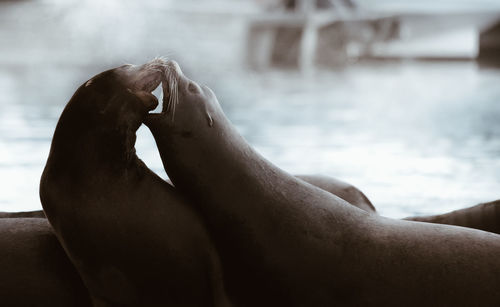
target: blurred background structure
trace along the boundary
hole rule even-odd
[[[383,10],[360,6],[353,0],[283,0],[271,2],[267,13],[257,15],[251,22],[248,43],[248,62],[254,68],[264,68],[270,66],[296,66],[303,70],[312,69],[315,65],[328,66],[344,65],[348,60],[371,59],[395,59],[406,58],[434,60],[464,60],[479,59],[483,61],[494,60],[500,49],[499,34],[500,20],[500,12],[498,8],[469,9],[452,6],[447,10],[417,10],[409,7],[390,10]],[[440,44],[436,42],[429,44],[421,41],[431,37],[435,40],[438,33],[445,36],[456,31],[463,31],[469,30],[472,39],[469,46],[463,43],[464,37],[460,37],[460,48],[456,44],[448,45],[445,40]],[[409,42],[421,46],[419,50],[411,47]]]
[[[142,63],[156,56],[167,56],[178,61],[187,75],[214,89],[227,115],[251,144],[268,159],[291,173],[329,175],[351,182],[365,192],[382,214],[394,217],[442,212],[500,198],[500,72],[497,68],[500,57],[500,0],[357,0],[280,1],[276,0],[186,0],[182,1],[128,0],[13,0],[0,2],[0,212],[39,209],[38,182],[47,157],[53,132],[60,113],[78,86],[97,73],[125,63]],[[165,177],[153,138],[145,127],[140,127],[136,148],[139,156],[155,171]]]

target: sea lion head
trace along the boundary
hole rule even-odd
[[[159,58],[151,61],[143,65],[135,65],[127,64],[101,73],[95,76],[86,82],[76,91],[66,109],[75,109],[83,117],[87,118],[102,127],[106,127],[115,129],[128,129],[137,130],[146,114],[157,106],[158,102],[155,96],[150,93],[159,86],[164,72],[165,60]]]
[[[51,152],[48,163],[54,161],[58,161],[58,165],[65,162],[67,168],[76,168],[79,164],[74,161],[93,159],[101,161],[100,165],[105,165],[111,163],[119,169],[123,167],[123,162],[131,162],[135,156],[135,148],[136,132],[149,111],[155,108],[159,104],[156,98],[151,92],[160,84],[163,77],[166,61],[162,59],[155,59],[143,65],[125,65],[105,71],[93,77],[80,86],[69,101],[61,115],[52,140]]]
[[[199,152],[215,151],[224,142],[231,142],[236,139],[227,135],[232,133],[229,122],[223,112],[213,91],[206,86],[202,86],[185,76],[176,62],[170,61],[166,65],[165,75],[162,85],[164,94],[162,113],[149,113],[144,122],[151,132],[157,145],[165,170],[170,174],[176,174],[174,185],[182,181],[193,183],[199,177],[199,173],[193,171],[192,165],[208,163],[204,159],[204,155]],[[221,155],[218,159],[225,159]],[[174,164],[168,161],[176,161]]]
[[[216,117],[222,110],[214,93],[208,86],[201,85],[185,76],[179,66],[175,61],[168,61],[166,65],[164,78],[162,82],[163,94],[163,107],[161,113],[148,114],[144,122],[152,131],[157,130],[164,130],[164,132],[173,133],[184,138],[193,138],[207,130],[209,128],[213,128],[217,121]]]

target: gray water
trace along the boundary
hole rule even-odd
[[[174,6],[167,2],[127,1],[89,1],[79,2],[37,1],[0,4],[0,211],[10,211],[39,209],[38,184],[48,153],[53,132],[62,109],[78,86],[97,73],[127,62],[141,63],[159,55],[167,55],[179,61],[187,75],[213,88],[227,115],[249,142],[269,160],[293,174],[325,174],[351,182],[364,191],[382,214],[393,217],[444,212],[500,197],[500,70],[480,69],[474,62],[456,62],[436,63],[404,62],[358,63],[333,71],[320,70],[308,75],[290,71],[250,72],[244,67],[245,16],[222,11],[194,12]],[[166,178],[154,141],[146,127],[138,130],[137,153],[154,171]]]

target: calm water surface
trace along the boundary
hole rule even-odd
[[[179,60],[188,75],[214,89],[227,115],[249,142],[267,158],[282,168],[294,174],[318,173],[337,177],[353,183],[365,192],[382,214],[393,217],[444,212],[500,197],[500,70],[480,69],[473,63],[360,63],[334,71],[319,71],[306,75],[286,71],[250,72],[243,69],[245,22],[235,17],[194,16],[169,10],[167,3],[161,7],[145,5],[138,14],[131,1],[119,17],[110,18],[103,9],[97,10],[95,6],[68,7],[52,6],[48,0],[0,6],[0,39],[6,43],[0,49],[0,211],[39,209],[38,182],[47,157],[54,128],[64,106],[79,85],[96,73],[126,62],[142,63],[157,55],[168,55]],[[138,130],[137,153],[153,170],[165,177],[154,141],[146,127]],[[84,18],[93,12],[96,27],[87,27]],[[131,17],[135,26],[129,25]]]

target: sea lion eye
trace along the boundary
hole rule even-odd
[[[199,86],[194,83],[195,82],[190,81],[188,87],[188,91],[194,94],[199,94],[201,92]]]

